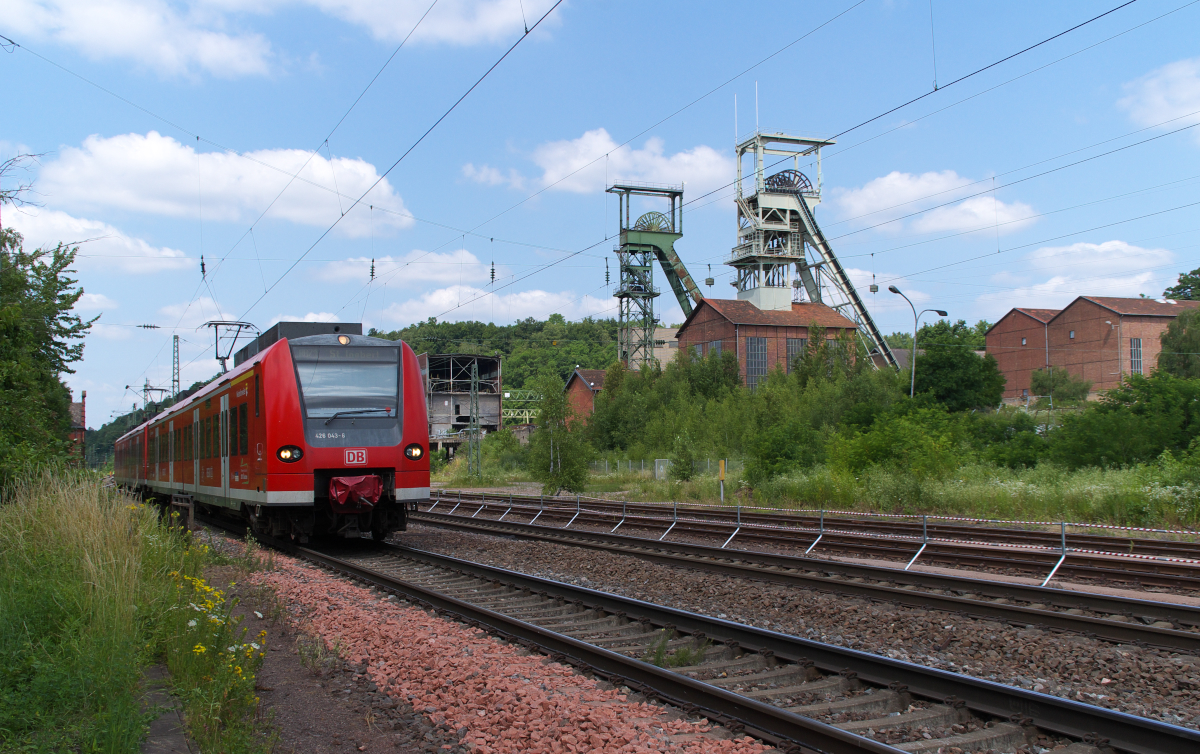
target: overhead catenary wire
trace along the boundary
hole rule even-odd
[[[381,175],[371,185],[350,207],[349,212],[356,206],[382,181],[454,111],[528,36],[564,1],[556,0],[553,6],[542,15],[527,32],[519,38],[466,91]],[[344,215],[334,221],[268,289],[269,290],[253,302],[238,318],[242,319],[260,303],[270,291],[290,273],[300,261],[328,236],[344,217]]]

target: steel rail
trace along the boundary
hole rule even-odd
[[[1200,652],[1200,633],[1062,612],[1075,609],[1200,627],[1200,608],[1182,605],[967,578],[755,552],[723,550],[709,546],[659,542],[623,535],[576,531],[570,532],[525,524],[476,519],[469,521],[438,514],[419,513],[411,515],[411,521],[494,535],[513,535],[528,539],[613,552],[666,565],[699,569],[748,579],[813,588],[817,590],[995,620],[1022,626],[1031,624],[1042,629],[1074,633],[1114,642],[1150,645],[1175,651]],[[993,598],[1059,606],[1063,611],[992,602],[982,599],[916,591],[893,585],[898,584],[982,595]],[[858,582],[832,578],[829,573],[857,579],[869,578],[883,583]]]
[[[517,642],[538,647],[551,654],[552,659],[583,667],[610,679],[620,679],[633,688],[664,699],[685,709],[702,711],[712,720],[741,728],[741,732],[775,743],[789,742],[791,751],[811,751],[823,754],[898,754],[901,750],[688,677],[505,615],[311,549],[294,547],[293,554],[391,593],[404,595],[407,599],[453,615],[470,624],[483,627]],[[456,560],[451,567],[458,570],[475,565]],[[555,584],[547,581],[538,587]]]
[[[1200,731],[937,669],[697,614],[407,547],[382,542],[381,549],[402,558],[496,582],[517,589],[551,593],[595,610],[645,618],[657,626],[672,626],[686,634],[703,634],[711,640],[794,663],[812,662],[817,668],[832,674],[854,671],[859,679],[884,687],[899,683],[915,696],[941,701],[951,698],[963,701],[971,711],[989,717],[1018,719],[1024,724],[1072,738],[1099,741],[1129,754],[1193,754],[1200,746]],[[636,665],[624,665],[655,679],[670,680],[655,667],[633,661]],[[374,571],[355,567],[363,579],[380,578]],[[743,704],[738,710],[775,715],[767,710],[750,710]],[[817,721],[803,719],[805,732]],[[690,693],[701,694],[704,689],[689,685]],[[577,649],[583,651],[586,646],[581,641]]]
[[[963,536],[986,537],[993,542],[1057,548],[1059,532],[1034,529],[1016,529],[997,526],[977,526],[939,520],[928,522],[929,536],[955,538]],[[1200,542],[1176,541],[1143,537],[1076,533],[1069,535],[1076,546],[1121,547],[1120,551],[1155,556],[1200,558]],[[914,538],[921,535],[924,524],[919,521],[881,521],[859,516],[839,515],[840,511],[831,510],[823,512],[826,526],[853,527],[860,531],[884,534],[899,534]],[[791,512],[786,509],[768,512],[743,506],[741,516],[744,522],[772,525],[795,524],[811,527],[820,526],[820,515]],[[626,508],[631,513],[663,514],[666,504],[618,501],[591,498],[583,502],[595,508]],[[732,507],[694,506],[684,504],[683,508],[692,519],[706,518],[715,523],[731,522],[736,515]],[[529,504],[566,502],[562,499],[532,495],[506,494],[504,498]],[[461,496],[462,501],[473,500],[487,501],[488,495],[482,492],[437,490],[434,494],[443,493]]]
[[[1144,586],[1180,587],[1200,589],[1200,566],[1155,559],[1125,559],[1116,554],[1108,555],[1069,551],[1071,562],[1063,563],[1057,572],[1081,578],[1112,580]],[[930,540],[924,559],[964,566],[1016,569],[1045,576],[1060,559],[1060,551],[1047,549],[1043,552],[1014,546],[1010,549],[1000,549],[996,544],[936,541]],[[899,540],[884,536],[862,536],[830,531],[827,526],[824,532],[822,549],[875,555],[909,561],[922,543],[920,539]],[[739,525],[734,522],[706,521],[682,518],[642,517],[639,522],[627,515],[626,526],[647,528],[668,525],[677,532],[725,538]],[[743,521],[739,540],[775,543],[799,547],[817,532],[774,525],[752,528]],[[617,515],[585,510],[576,515],[575,509],[525,507],[525,513],[538,512],[534,518],[558,519],[568,517],[582,522],[608,526]],[[461,501],[455,500],[452,510],[465,505],[479,513],[479,506],[493,506],[501,503],[466,498]],[[437,510],[437,503],[427,510]],[[522,506],[512,505],[514,511]]]

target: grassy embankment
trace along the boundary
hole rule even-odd
[[[254,673],[261,663],[260,637],[245,637],[223,595],[203,582],[203,569],[216,560],[210,549],[161,521],[156,510],[112,489],[103,489],[95,475],[59,470],[27,479],[6,491],[0,503],[0,751],[137,752],[148,716],[140,710],[141,672],[150,664],[166,662],[192,735],[205,751],[252,752],[270,748],[255,719]]]
[[[874,466],[858,477],[821,466],[791,472],[751,488],[736,467],[725,482],[725,503],[790,509],[815,508],[912,514],[937,514],[1013,520],[1039,520],[1195,529],[1200,526],[1200,487],[1162,463],[1121,469],[1085,469],[1074,471],[1044,463],[1035,468],[1015,470],[980,464],[966,465],[943,477],[925,477]],[[649,460],[643,473],[635,460],[633,471],[617,470],[616,458],[610,461],[611,474],[591,474],[585,494],[619,496],[628,500],[719,503],[719,483],[715,474],[702,469],[689,481],[654,480]],[[525,472],[490,470],[485,462],[486,475],[482,483],[471,480],[457,461],[439,472],[434,478],[450,487],[499,486],[531,481]]]

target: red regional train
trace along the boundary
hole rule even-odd
[[[158,502],[190,502],[205,512],[234,514],[246,520],[256,533],[305,541],[314,536],[356,538],[369,531],[376,540],[406,528],[406,506],[430,497],[427,409],[416,355],[406,343],[361,335],[361,324],[281,322],[238,353],[235,368],[116,440],[115,483]]]

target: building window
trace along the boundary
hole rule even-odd
[[[1143,374],[1143,369],[1142,346],[1141,338],[1130,338],[1131,373],[1136,374]]]
[[[1022,389],[1022,397],[1028,397],[1029,395],[1029,390],[1027,389]]]
[[[808,338],[787,338],[786,344],[787,360],[786,372],[790,374],[797,359],[802,357],[806,354]]]
[[[721,341],[717,340],[709,343],[709,353],[712,354],[720,355],[721,351]]]
[[[692,349],[694,357],[698,359],[702,359],[704,354],[703,353],[703,344],[698,343],[692,345]]]
[[[747,366],[746,379],[747,385],[752,391],[756,388],[760,378],[767,375],[767,339],[763,337],[747,337]]]
[[[1021,345],[1024,346],[1027,344],[1027,339],[1023,337],[1022,339],[1021,337]]]
[[[1069,334],[1069,339],[1074,339],[1075,337],[1075,331],[1070,329]]]

